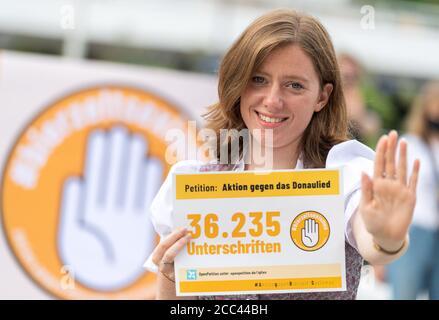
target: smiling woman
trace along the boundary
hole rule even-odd
[[[407,150],[405,141],[400,142],[400,159],[396,159],[397,133],[393,131],[379,140],[375,155],[372,150],[355,140],[349,140],[346,111],[339,70],[333,46],[328,33],[318,20],[308,15],[289,10],[277,10],[268,13],[254,21],[242,34],[225,55],[219,70],[219,101],[210,107],[206,117],[208,127],[220,137],[223,129],[248,130],[252,136],[254,131],[262,131],[263,135],[252,137],[255,143],[245,147],[250,149],[262,146],[269,150],[273,160],[271,169],[341,168],[344,206],[344,225],[346,264],[346,291],[334,292],[305,292],[239,295],[209,298],[244,299],[355,299],[358,286],[363,259],[375,264],[386,264],[400,257],[406,250],[408,243],[407,233],[414,210],[419,161],[414,161],[413,172],[409,179],[407,172]],[[172,173],[187,170],[191,172],[259,170],[260,166],[256,162],[242,163],[247,150],[239,145],[241,157],[238,163],[223,164],[218,153],[216,163],[207,164],[179,163],[174,166],[152,204],[152,214],[156,229],[163,238],[146,264],[147,268],[159,270],[157,298],[176,298],[175,283],[168,281],[176,276],[172,261],[190,241],[191,235],[187,229],[173,230],[172,217]],[[217,143],[224,142],[228,148],[233,144],[232,136],[229,140],[217,139]],[[326,182],[317,180],[314,186],[323,188]],[[273,136],[272,141],[265,141],[264,135]],[[314,221],[310,229],[315,231],[316,225]],[[223,146],[219,145],[216,150],[224,150]],[[313,182],[305,187],[314,188]],[[309,237],[313,241],[319,238]]]
[[[275,169],[285,166],[289,167],[295,164],[299,156],[299,150],[303,150],[303,162],[308,167],[324,167],[327,154],[333,145],[349,140],[347,125],[347,115],[335,53],[329,35],[321,24],[314,18],[305,14],[286,10],[276,10],[259,18],[248,27],[232,46],[225,56],[220,67],[218,90],[220,98],[218,103],[211,106],[206,116],[208,127],[216,131],[219,138],[221,129],[239,129],[243,128],[264,130],[273,128],[273,148],[277,148],[274,154],[278,158],[288,159],[288,163],[279,163]],[[263,146],[266,137],[263,133],[260,138],[253,136]],[[248,169],[255,168],[250,165]]]

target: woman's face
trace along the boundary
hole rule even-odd
[[[431,120],[439,122],[439,94],[434,95],[434,96],[427,99],[427,104],[426,109],[428,118]]]
[[[255,71],[241,97],[240,111],[244,122],[251,133],[253,129],[261,129],[263,134],[266,129],[273,129],[273,148],[295,147],[309,123],[314,112],[318,112],[325,106],[332,91],[332,84],[326,84],[322,90],[319,83],[319,79],[311,60],[299,46],[292,44],[277,48],[268,55],[259,69]]]

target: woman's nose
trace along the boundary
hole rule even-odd
[[[264,98],[264,106],[269,110],[278,110],[282,108],[283,104],[281,93],[279,87],[275,85],[271,85],[267,90],[266,94]]]

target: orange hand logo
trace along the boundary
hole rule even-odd
[[[315,211],[306,211],[299,214],[293,221],[290,228],[290,235],[292,240],[297,247],[305,251],[315,251],[323,247],[329,239],[330,233],[330,227],[326,218],[321,214]]]

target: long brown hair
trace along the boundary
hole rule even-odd
[[[421,89],[419,95],[415,98],[405,125],[408,132],[419,137],[428,143],[432,132],[427,123],[428,119],[428,107],[433,99],[439,100],[439,81],[432,81],[426,83]]]
[[[326,106],[319,112],[314,113],[311,120],[302,137],[301,146],[303,153],[303,160],[305,167],[324,167],[329,150],[335,145],[348,139],[348,126],[345,102],[341,85],[341,79],[334,49],[328,33],[319,21],[311,16],[291,10],[281,9],[265,14],[250,24],[225,55],[219,69],[219,80],[218,89],[219,101],[210,107],[204,116],[207,121],[206,126],[216,132],[218,145],[218,159],[220,147],[220,129],[244,129],[245,125],[240,113],[240,98],[252,75],[261,65],[266,57],[279,46],[287,44],[297,44],[304,50],[311,59],[319,77],[321,89],[327,83],[333,84],[333,90]],[[240,145],[240,154],[243,149]],[[232,142],[228,140],[228,145]]]

